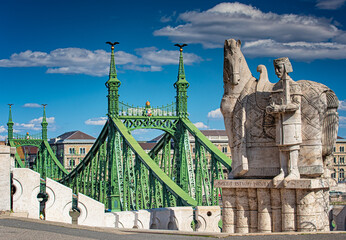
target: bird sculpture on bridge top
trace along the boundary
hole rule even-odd
[[[120,43],[118,42],[113,42],[113,43],[108,41],[107,43],[106,41],[106,44],[110,44],[112,47],[110,48],[114,49],[114,46]]]
[[[173,46],[178,46],[180,49],[180,51],[183,51],[183,47],[187,46],[187,44],[176,44]]]

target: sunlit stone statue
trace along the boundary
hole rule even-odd
[[[274,184],[281,180],[286,176],[285,180],[296,179],[300,179],[300,174],[298,168],[300,145],[302,143],[301,124],[301,90],[299,84],[293,81],[288,74],[293,71],[289,58],[285,57],[274,60],[275,73],[281,80],[274,86],[270,96],[270,105],[266,107],[266,112],[275,116],[276,134],[276,144],[279,148],[280,168],[280,173],[274,179]]]
[[[257,70],[261,73],[258,80],[253,76],[240,49],[242,42],[231,39],[225,41],[224,54],[224,93],[221,104],[221,111],[224,117],[225,125],[232,153],[232,167],[231,178],[272,178],[276,176],[281,177],[288,163],[290,169],[295,169],[289,178],[312,177],[329,176],[328,167],[332,160],[332,150],[337,137],[338,121],[338,100],[334,92],[324,85],[313,81],[302,80],[295,82],[287,74],[293,70],[288,58],[281,58],[274,61],[276,73],[280,79],[279,83],[274,84],[269,81],[265,65],[259,65]]]
[[[223,115],[232,155],[232,169],[228,180],[215,180],[215,186],[222,188],[222,214],[223,224],[222,231],[229,233],[268,232],[321,231],[329,231],[329,188],[333,183],[330,179],[330,173],[328,167],[333,158],[332,151],[337,137],[338,121],[338,100],[334,92],[324,85],[316,82],[304,80],[294,81],[289,75],[293,70],[288,57],[274,59],[275,74],[280,78],[275,84],[269,81],[266,66],[258,65],[257,70],[260,74],[258,80],[253,76],[240,49],[241,45],[240,40],[229,39],[225,41],[224,52],[224,93],[221,104],[221,111]]]

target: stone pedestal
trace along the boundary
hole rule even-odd
[[[290,232],[329,231],[328,225],[329,221],[328,217],[329,203],[329,198],[325,196],[333,182],[321,179],[301,179],[282,182],[275,187],[272,180],[256,179],[238,179],[236,180],[215,180],[215,186],[222,188],[222,198],[223,206],[222,210],[223,232],[230,233],[237,233],[260,232],[266,233],[273,232]]]

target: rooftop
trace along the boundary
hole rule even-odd
[[[86,139],[93,139],[91,140],[97,139],[87,134],[77,130],[78,131],[73,131],[67,132],[57,137],[60,140],[72,140],[79,139],[77,140]]]
[[[50,144],[61,143],[93,143],[97,139],[87,134],[77,130],[78,131],[72,131],[64,133],[55,138],[51,138],[49,142]]]

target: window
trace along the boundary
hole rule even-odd
[[[222,147],[222,151],[223,153],[227,153],[228,149],[227,151],[227,147]]]
[[[76,160],[73,159],[69,160],[69,165],[70,167],[74,167],[75,165],[75,161]]]
[[[340,157],[339,160],[339,164],[344,164],[345,162],[344,157]]]
[[[85,154],[85,148],[80,148],[79,151],[80,149],[80,154]]]
[[[75,148],[69,148],[69,153],[71,154],[75,154]]]
[[[333,150],[333,152],[336,152],[336,147],[334,145]]]
[[[331,173],[331,178],[336,178],[336,172],[335,168],[332,174]]]
[[[343,180],[345,176],[344,173],[344,169],[340,169],[339,174],[339,180],[342,181]]]
[[[339,150],[340,148],[340,152],[344,152],[344,146],[340,146]]]
[[[336,157],[334,157],[334,162],[336,165]]]

